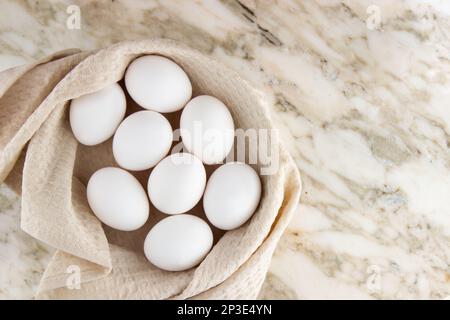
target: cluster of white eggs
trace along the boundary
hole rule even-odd
[[[203,199],[203,208],[207,218],[212,225],[223,230],[232,230],[244,224],[256,210],[261,196],[261,183],[258,175],[249,165],[239,162],[229,162],[218,167],[207,180],[205,165],[221,164],[232,149],[234,140],[234,124],[232,116],[224,103],[212,96],[202,95],[192,98],[192,85],[185,71],[170,59],[155,54],[136,58],[128,67],[125,74],[125,86],[129,95],[143,110],[132,113],[126,117],[127,101],[122,87],[117,83],[92,93],[73,99],[70,108],[70,124],[75,138],[84,145],[93,146],[104,142],[113,137],[112,144],[113,155],[118,167],[106,167],[98,170],[90,177],[87,187],[87,197],[89,205],[100,221],[113,228],[124,231],[140,229],[147,222],[150,212],[150,202],[158,211],[170,215],[157,223],[149,232],[144,243],[144,255],[154,265],[164,270],[173,271],[186,270],[199,264],[211,249],[213,244],[213,234],[207,222],[189,212]],[[182,110],[179,122],[181,139],[187,152],[171,152],[174,138],[172,125],[163,114],[175,112]],[[151,170],[147,185],[147,192],[132,172]]]

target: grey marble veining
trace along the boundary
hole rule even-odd
[[[450,47],[450,3],[443,1],[340,1],[330,0],[310,1],[146,1],[24,1],[0,0],[0,69],[23,63],[65,48],[97,49],[121,40],[160,37],[176,39],[209,54],[238,71],[266,93],[272,104],[273,118],[302,174],[304,188],[296,216],[279,244],[260,297],[298,299],[321,298],[405,298],[442,299],[450,295]],[[52,250],[35,241],[19,230],[19,199],[3,186],[0,193],[0,298],[30,298]],[[72,2],[80,6],[82,29],[69,29],[67,8]]]

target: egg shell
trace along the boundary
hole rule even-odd
[[[235,132],[233,119],[226,105],[216,98],[211,96],[204,95],[193,98],[183,110],[180,120],[180,132],[183,143],[188,151],[196,156],[206,164],[217,164],[222,162],[229,153],[233,145]]]
[[[216,227],[223,230],[231,230],[237,228],[245,223],[250,218],[257,208],[261,197],[261,182],[259,177],[255,170],[247,164],[239,162],[231,162],[221,166],[213,172],[208,181],[203,199],[203,207],[209,221]]]
[[[184,107],[191,97],[192,93],[192,86],[189,78],[182,68],[170,59],[156,55],[147,55],[135,59],[128,67],[125,76],[125,84],[128,92],[133,100],[143,108],[156,111],[163,113],[173,112],[179,110]]]
[[[119,126],[114,136],[113,143],[113,154],[116,161],[121,167],[129,170],[136,171],[145,170],[153,167],[169,153],[173,138],[173,132],[169,121],[162,115],[156,112],[147,110],[134,113],[127,117]]]
[[[213,242],[213,235],[211,230],[207,223],[194,215],[182,214],[165,218],[159,222],[151,229],[146,238],[144,244],[144,252],[146,257],[152,264],[161,269],[168,271],[181,271],[189,269],[199,264],[205,257],[211,249]]]
[[[155,207],[160,211],[167,214],[178,214],[183,213],[193,208],[200,200],[203,194],[206,183],[206,171],[201,161],[193,155],[186,153],[177,153],[169,156],[162,160],[152,171],[148,180],[148,192],[150,200]]]
[[[144,225],[148,218],[149,214],[149,202],[145,190],[134,176],[128,172],[120,168],[110,167],[105,167],[95,172],[90,178],[87,187],[87,198],[90,207],[99,220],[112,228],[124,231],[130,231],[135,230]]]
[[[99,144],[109,139],[113,134],[125,116],[126,108],[126,97],[121,87],[116,82],[101,90],[75,98],[71,102],[69,115],[72,131],[76,139],[81,143],[85,145],[91,146]]]

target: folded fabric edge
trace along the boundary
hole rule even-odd
[[[47,299],[47,295],[49,291],[64,287],[65,287],[71,290],[76,290],[80,288],[82,284],[100,279],[108,275],[112,271],[112,267],[105,267],[98,264],[92,263],[78,257],[72,255],[60,250],[57,250],[52,257],[47,267],[42,276],[34,297],[36,299]],[[66,265],[62,266],[60,261],[65,261],[70,262]]]

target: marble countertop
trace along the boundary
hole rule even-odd
[[[302,175],[303,191],[295,217],[280,242],[261,293],[260,298],[320,299],[443,299],[450,296],[450,3],[445,1],[374,1],[296,0],[270,1],[160,1],[146,0],[86,1],[50,1],[0,0],[0,70],[36,59],[65,48],[97,49],[125,39],[138,39],[155,36],[176,39],[207,53],[233,68],[265,91],[272,104],[272,116]],[[0,186],[0,298],[31,298],[52,251],[19,230],[20,199],[4,186]],[[74,18],[78,7],[69,7],[74,3],[78,5],[81,18],[79,28]]]

